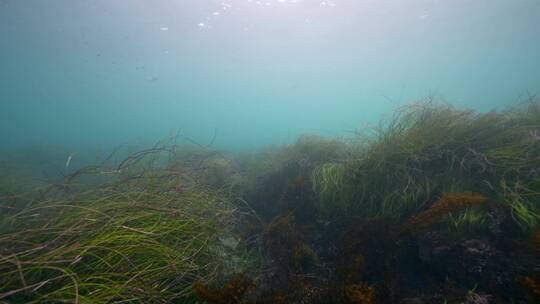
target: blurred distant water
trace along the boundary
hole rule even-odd
[[[39,144],[65,147],[69,153],[130,142],[150,143],[177,131],[203,144],[209,143],[215,135],[214,147],[239,150],[290,142],[303,133],[315,133],[327,136],[346,136],[399,106],[429,95],[435,95],[457,106],[485,111],[510,105],[528,93],[533,94],[540,89],[540,0],[336,0],[332,1],[288,0],[259,1],[241,0],[216,1],[204,0],[88,0],[0,0],[0,148]]]

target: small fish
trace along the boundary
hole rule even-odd
[[[77,153],[75,152],[73,153],[71,153],[68,157],[66,161],[65,167],[68,168],[73,158]]]

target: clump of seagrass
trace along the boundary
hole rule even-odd
[[[448,217],[446,222],[448,230],[454,237],[470,237],[476,235],[480,235],[484,234],[488,231],[489,217],[486,211],[478,208],[467,208],[462,211],[459,211],[454,213],[450,213]]]
[[[157,166],[157,156],[147,159],[152,153],[135,153],[120,164],[121,172],[107,173],[107,179],[102,178],[105,168],[98,167],[78,172],[67,181],[71,185],[69,193],[51,191],[44,193],[29,206],[3,218],[0,223],[0,300],[15,303],[110,303],[115,302],[168,303],[176,301],[186,301],[193,298],[192,285],[195,277],[207,283],[217,279],[216,271],[224,270],[225,264],[218,257],[216,248],[220,248],[219,236],[226,233],[235,213],[225,198],[209,190],[194,184],[165,165]],[[99,174],[102,181],[99,185],[89,184],[83,187],[76,187],[77,178],[84,174]]]
[[[512,207],[515,221],[527,231],[533,230],[540,224],[539,209],[535,201],[540,198],[540,175],[537,169],[540,165],[540,102],[533,100],[522,106],[503,112],[478,113],[468,110],[461,110],[429,100],[427,102],[405,106],[364,136],[359,138],[359,144],[350,151],[349,158],[319,166],[313,172],[314,187],[320,198],[323,208],[332,210],[328,214],[329,220],[350,216],[369,218],[376,216],[404,218],[416,213],[436,197],[448,192],[474,191],[493,198]]]
[[[314,169],[313,170],[311,176],[313,191],[319,194],[321,205],[321,212],[327,217],[331,217],[333,213],[337,212],[346,208],[347,207],[342,205],[343,200],[342,196],[346,195],[346,189],[342,188],[348,186],[345,182],[345,178],[346,169],[344,164],[338,163],[326,163]]]
[[[418,232],[430,230],[431,226],[440,221],[445,216],[453,212],[458,212],[468,207],[484,204],[487,200],[487,198],[477,193],[446,193],[442,198],[437,201],[428,209],[411,218],[405,226],[405,230]]]

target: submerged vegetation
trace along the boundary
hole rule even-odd
[[[178,300],[195,302],[191,287],[194,282],[211,282],[220,278],[223,273],[240,271],[248,259],[246,254],[219,241],[231,235],[230,228],[235,220],[235,212],[230,202],[217,192],[198,186],[173,163],[165,167],[157,165],[165,149],[154,149],[145,153],[131,155],[114,170],[104,167],[83,168],[64,178],[62,182],[11,202],[16,204],[2,214],[0,245],[0,299],[18,303],[45,302],[103,303],[116,302],[160,303]],[[8,207],[13,198],[2,196],[3,207]],[[77,184],[76,178],[87,178],[85,184]],[[239,260],[234,265],[224,257]]]
[[[403,108],[369,132],[347,141],[303,135],[295,144],[256,152],[235,154],[215,151],[205,146],[190,149],[171,143],[161,143],[150,149],[130,154],[116,161],[110,156],[101,165],[84,167],[47,186],[37,185],[35,191],[18,191],[5,176],[0,193],[0,300],[8,303],[33,302],[106,303],[110,302],[153,303],[529,303],[539,300],[540,273],[538,269],[540,258],[540,102],[532,101],[504,112],[476,113],[429,101]]]

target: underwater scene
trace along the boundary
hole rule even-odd
[[[0,304],[51,303],[346,304],[463,304],[540,303],[540,0],[0,0]]]

